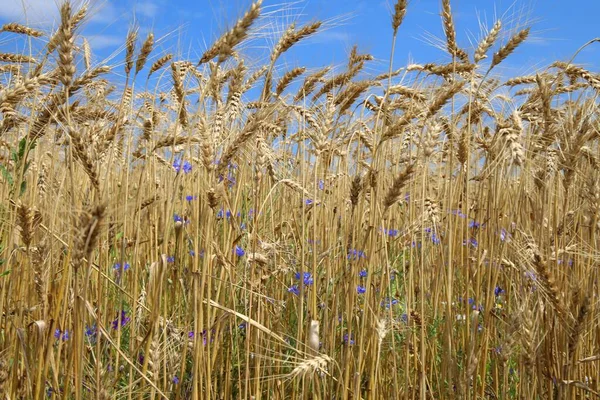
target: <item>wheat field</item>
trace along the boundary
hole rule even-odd
[[[527,76],[508,77],[496,71],[529,38],[529,27],[508,31],[498,19],[472,48],[459,48],[450,0],[441,0],[440,9],[450,63],[394,65],[394,51],[409,4],[404,0],[391,3],[388,72],[376,76],[368,71],[374,57],[354,47],[345,65],[311,69],[282,65],[282,54],[323,30],[322,22],[288,26],[260,65],[246,61],[243,49],[265,18],[262,0],[253,3],[196,59],[184,59],[176,53],[156,52],[154,34],[141,35],[133,24],[113,65],[95,62],[94,52],[80,32],[88,17],[88,7],[62,2],[56,31],[43,32],[14,22],[2,26],[0,37],[23,43],[23,52],[0,52],[0,398],[7,399],[590,399],[600,397],[600,332],[598,286],[600,209],[599,112],[600,75],[569,60],[559,60]]]

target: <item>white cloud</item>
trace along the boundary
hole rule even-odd
[[[334,30],[324,30],[326,31],[319,32],[313,36],[310,40],[314,43],[342,43],[346,44],[352,41],[352,35],[346,31]]]
[[[113,3],[107,0],[100,0],[96,1],[90,1],[89,19],[90,23],[105,24],[111,24],[117,22],[120,16],[119,12]]]
[[[136,13],[142,16],[150,18],[154,18],[158,13],[159,7],[158,5],[152,2],[148,1],[142,1],[137,3],[136,8]]]
[[[60,18],[59,9],[63,0],[0,0],[0,19],[12,22],[18,22],[27,24],[33,27],[41,27],[46,28],[57,25]],[[119,18],[119,14],[118,10],[110,0],[72,0],[72,7],[74,12],[80,9],[82,4],[88,5],[88,19],[90,23],[108,24],[116,22]]]
[[[59,14],[58,9],[59,7],[54,0],[0,0],[0,18],[15,22],[25,23],[32,26],[48,26],[54,24],[58,19]]]
[[[108,48],[116,48],[123,45],[124,41],[122,37],[118,36],[104,35],[94,35],[92,36],[88,36],[87,38],[93,51]]]

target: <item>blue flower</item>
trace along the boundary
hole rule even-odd
[[[179,382],[179,378],[176,376],[174,376],[172,380],[172,381],[176,386]]]
[[[227,176],[227,178],[229,182],[229,187],[231,187],[235,185],[237,181],[235,177],[232,173],[229,173]]]
[[[496,286],[494,290],[494,295],[497,297],[506,292],[499,286]]]
[[[190,202],[197,198],[197,196],[191,195],[187,195],[186,197],[186,201]]]
[[[354,345],[355,343],[354,339],[354,335],[353,334],[349,335],[347,334],[349,333],[345,333],[343,337],[343,342],[346,344],[350,345]]]
[[[478,222],[474,220],[470,221],[469,220],[468,226],[469,228],[473,228],[475,229],[480,228],[481,224]]]
[[[60,339],[63,341],[67,341],[70,337],[70,333],[68,330],[62,331],[61,330],[57,328],[55,331],[54,336],[57,340]]]
[[[126,311],[123,310],[120,312],[120,316],[116,316],[118,317],[113,321],[112,322],[112,326],[113,330],[117,330],[120,327],[124,327],[129,321],[130,323],[130,318],[126,316]],[[120,326],[119,323],[119,319],[120,321]]]
[[[236,245],[234,250],[235,250],[236,255],[239,257],[243,257],[245,255],[245,251],[241,247]]]
[[[306,205],[309,206],[313,204],[315,202],[311,199],[306,199],[305,202]]]
[[[357,287],[357,292],[358,294],[362,294],[366,293],[366,287],[359,285]]]
[[[510,235],[503,227],[500,232],[500,237],[501,241],[505,241],[510,238]]]
[[[362,250],[350,249],[347,256],[348,260],[358,260],[362,258],[366,258],[366,254]]]
[[[460,209],[456,209],[458,210],[451,210],[451,214],[459,216],[460,218],[464,218],[466,217],[465,213],[464,215]]]
[[[190,162],[186,161],[182,162],[184,163],[182,164],[181,160],[177,160],[173,163],[173,167],[178,174],[183,168],[183,172],[187,174],[187,173],[191,172],[192,166]]]
[[[432,243],[436,245],[441,243],[441,239],[434,233],[431,234],[431,239]]]
[[[183,218],[179,215],[178,214],[174,214],[173,218],[174,222],[183,222]]]
[[[471,238],[471,239],[463,241],[463,245],[469,245],[475,248],[478,247],[478,242],[475,238]]]
[[[385,300],[381,302],[381,306],[386,308],[388,309],[395,305],[399,303],[399,300],[395,299],[392,298],[391,300],[388,298],[385,299]]]
[[[366,278],[368,274],[367,270],[366,269],[362,269],[359,273],[359,277],[364,278]]]
[[[173,263],[175,260],[174,256],[167,256],[167,263]]]
[[[92,338],[96,336],[97,332],[97,328],[96,324],[91,325],[93,326],[86,326],[85,331],[85,335],[90,338]]]
[[[293,284],[287,291],[290,293],[292,293],[296,295],[297,296],[299,296],[300,292],[299,288],[297,284]]]
[[[309,286],[313,284],[314,283],[314,279],[311,273],[309,272],[304,272],[303,275],[303,281],[304,285]],[[296,272],[295,277],[296,280],[300,280],[301,276],[300,277],[300,272]]]
[[[535,281],[537,280],[537,277],[535,273],[531,271],[527,271],[525,274],[525,276],[529,278],[530,280]]]
[[[318,185],[319,190],[323,190],[324,188],[324,182],[323,180],[319,180]]]
[[[119,263],[115,263],[113,267],[114,270],[118,272],[122,271],[121,270],[121,264]],[[125,271],[126,271],[130,268],[130,264],[126,262],[123,266],[122,270]]]

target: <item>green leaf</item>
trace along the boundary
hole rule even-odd
[[[22,138],[19,142],[18,159],[21,160],[23,159],[25,153],[27,142],[26,138]]]
[[[4,165],[0,165],[0,171],[5,180],[8,181],[9,185],[12,187],[14,184],[14,180],[11,173],[8,170]]]
[[[10,269],[5,271],[1,273],[0,272],[0,277],[3,277],[8,275],[12,272],[11,271]]]
[[[22,196],[25,192],[27,188],[27,183],[24,179],[21,183],[20,190],[20,196]]]

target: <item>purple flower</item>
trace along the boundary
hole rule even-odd
[[[187,161],[181,162],[181,160],[177,160],[173,163],[173,167],[178,174],[183,168],[183,172],[187,174],[187,173],[191,172],[192,167],[191,163]]]
[[[174,256],[167,256],[167,263],[173,263],[175,260]]]
[[[309,286],[313,284],[314,283],[314,279],[311,273],[309,272],[304,272],[303,275],[303,281],[304,285]],[[295,279],[298,280],[300,280],[301,276],[299,271],[295,275]]]
[[[89,337],[94,337],[97,333],[97,327],[95,323],[94,325],[90,326],[86,326],[85,331],[85,335]]]
[[[68,330],[62,331],[61,330],[57,328],[55,331],[54,336],[57,340],[60,339],[62,339],[62,341],[67,341],[70,337],[70,333]]]
[[[366,278],[368,274],[367,270],[366,269],[362,269],[359,273],[359,277],[364,278]]]
[[[115,263],[113,267],[114,270],[118,272],[122,271],[121,270],[121,264],[119,263]],[[130,264],[129,263],[125,263],[123,266],[122,270],[125,271],[126,271],[130,268]]]
[[[386,308],[388,309],[395,305],[399,303],[399,300],[386,298],[385,300],[381,302],[381,306]]]
[[[191,195],[187,195],[186,197],[186,201],[190,202],[197,198],[197,196]]]
[[[460,218],[464,218],[466,217],[465,213],[464,215],[460,209],[456,209],[458,210],[451,210],[451,214],[459,216]]]
[[[235,177],[232,173],[228,173],[227,178],[228,182],[229,181],[228,185],[229,187],[233,187],[235,185],[237,181]]]
[[[309,206],[313,204],[315,202],[311,199],[306,199],[305,202],[306,205]]]
[[[478,247],[478,242],[475,238],[471,238],[471,239],[463,241],[463,245],[469,245],[475,248]]]
[[[357,287],[357,292],[358,294],[362,294],[366,293],[366,287],[359,285]]]
[[[130,318],[126,316],[126,311],[124,310],[123,309],[114,321],[112,321],[112,326],[113,330],[116,330],[120,328],[118,327],[124,327],[129,321],[130,323]],[[119,326],[119,322],[120,320],[120,324]]]
[[[179,378],[176,376],[174,376],[172,380],[172,381],[176,386],[179,382]]]
[[[243,257],[245,255],[245,251],[241,247],[236,245],[235,248],[235,252],[238,257]]]
[[[537,279],[537,277],[535,273],[531,271],[527,271],[525,274],[526,277],[533,281],[536,281]]]
[[[468,226],[469,228],[473,228],[475,229],[480,228],[481,224],[478,222],[474,220],[470,221],[469,220]]]
[[[494,295],[497,297],[506,292],[499,286],[496,286],[494,290]]]
[[[293,284],[287,291],[290,293],[292,293],[296,295],[297,296],[299,296],[300,292],[299,288],[297,284]]]
[[[503,227],[500,232],[500,237],[501,241],[505,241],[510,238],[510,235]]]
[[[350,345],[354,345],[355,343],[354,336],[353,334],[349,335],[348,333],[345,333],[343,337],[343,342],[346,344]]]
[[[174,222],[183,222],[183,218],[179,215],[178,214],[174,214],[173,218]]]
[[[366,254],[362,250],[350,249],[347,256],[348,260],[358,260],[362,258],[366,258]]]

